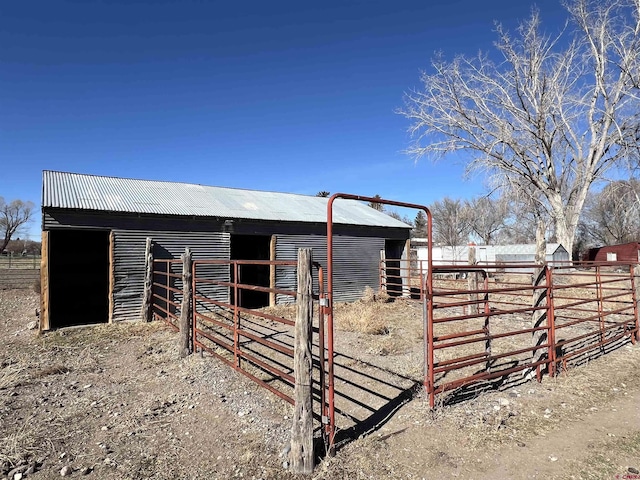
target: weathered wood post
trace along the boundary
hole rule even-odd
[[[380,249],[380,259],[379,268],[380,284],[379,293],[388,293],[387,286],[388,288],[387,281],[386,254],[384,249]]]
[[[192,277],[191,273],[192,265],[192,255],[190,249],[186,247],[185,252],[181,257],[183,262],[182,283],[182,298],[180,316],[180,342],[179,347],[181,357],[185,357],[192,353],[193,349],[193,345],[191,341],[191,325],[192,313],[191,309]]]
[[[152,239],[148,237],[146,238],[145,253],[145,271],[144,284],[143,299],[140,314],[140,320],[143,322],[149,322],[152,318],[153,285],[153,260]]]
[[[536,266],[532,275],[533,297],[532,305],[534,309],[532,313],[532,328],[541,328],[547,318],[547,299],[547,292],[546,251],[545,224],[539,219],[536,230],[536,247],[535,262]],[[548,337],[546,331],[541,329],[532,332],[532,347],[538,347],[546,342]],[[532,351],[532,363],[542,361],[546,353],[546,348],[538,348]],[[542,365],[534,367],[539,381],[541,378]]]
[[[636,331],[635,340],[640,342],[640,265],[635,265],[633,268],[635,300],[636,304],[634,307],[635,315],[635,327]]]
[[[312,397],[312,327],[313,307],[312,284],[312,249],[298,249],[297,281],[297,314],[295,326],[294,365],[295,386],[294,397],[295,402],[291,435],[291,448],[290,452],[291,468],[294,473],[303,474],[312,474],[314,466],[313,418]]]

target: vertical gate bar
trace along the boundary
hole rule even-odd
[[[317,263],[318,273],[319,295],[318,294],[319,301],[318,310],[319,316],[318,321],[319,343],[318,351],[319,351],[319,368],[321,403],[321,429],[323,438],[325,445],[328,445],[331,428],[328,422],[328,416],[326,398],[327,394],[326,390],[325,357],[325,343],[324,338],[325,334],[324,313],[324,308],[323,303],[325,299],[324,286],[324,276],[322,266]]]
[[[427,275],[427,298],[428,314],[425,320],[427,323],[427,342],[424,342],[428,352],[426,352],[425,358],[428,363],[427,373],[428,377],[427,381],[428,385],[427,387],[430,406],[432,409],[435,405],[435,390],[434,367],[434,336],[433,327],[434,323],[433,312],[433,259],[432,230],[433,224],[431,212],[426,207],[424,209],[427,215],[428,254],[427,265],[428,270]]]
[[[333,195],[329,200],[327,206],[327,298],[328,304],[325,308],[327,313],[327,351],[328,361],[327,365],[328,381],[328,399],[330,430],[329,447],[329,455],[335,454],[335,414],[334,367],[333,363],[334,359],[334,344],[333,332],[334,334],[333,311],[333,220],[332,209],[334,200],[339,195]]]
[[[597,264],[596,269],[596,278],[597,292],[598,314],[600,330],[599,338],[600,342],[600,347],[603,351],[604,343],[604,329],[605,327],[604,322],[603,299],[602,281],[601,272],[601,266]]]
[[[238,276],[239,272],[238,263],[235,261],[233,261],[234,280],[233,284],[234,292],[234,306],[233,304],[234,312],[233,316],[234,326],[233,330],[234,342],[234,367],[239,369],[240,365],[238,352],[239,348],[239,337],[238,333],[239,315],[238,305],[239,303],[239,291],[238,284],[239,280]]]
[[[335,426],[334,396],[333,373],[333,331],[334,325],[333,320],[333,202],[339,198],[378,203],[418,209],[425,211],[427,216],[428,262],[427,286],[428,290],[427,307],[428,316],[424,314],[424,322],[426,326],[424,335],[433,342],[433,327],[432,316],[433,306],[432,297],[433,293],[432,282],[432,229],[433,221],[431,211],[423,205],[392,201],[376,198],[350,194],[336,193],[330,197],[327,203],[327,293],[328,305],[327,309],[328,352],[329,398],[330,417],[332,418],[332,426]],[[425,383],[433,384],[433,348],[428,348],[425,344],[425,363],[429,364],[425,371]],[[333,437],[335,433],[335,427],[332,432],[330,446],[333,450]],[[433,394],[429,400],[433,405]]]
[[[484,294],[484,313],[485,317],[484,328],[487,339],[485,343],[485,352],[487,355],[487,357],[491,357],[491,351],[490,324],[490,310],[488,288],[489,290],[488,274],[484,271],[484,278],[483,287],[485,291]],[[491,371],[491,364],[488,359],[486,366],[487,373]]]
[[[555,326],[555,310],[553,296],[553,277],[552,268],[546,266],[547,303],[547,322],[548,336],[547,340],[549,345],[547,357],[548,363],[548,372],[551,377],[555,376],[556,363]]]

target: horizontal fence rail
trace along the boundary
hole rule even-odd
[[[515,263],[433,265],[431,272],[427,271],[425,262],[415,260],[404,269],[400,259],[383,259],[380,266],[381,288],[411,284],[411,297],[424,300],[428,313],[428,320],[425,326],[425,387],[433,408],[436,395],[447,392],[464,396],[465,390],[487,385],[515,384],[535,376],[540,379],[543,372],[553,375],[606,353],[629,341],[636,343],[639,334],[637,289],[639,279],[635,265],[617,263],[559,264],[542,265]],[[426,280],[431,274],[431,292]]]
[[[296,309],[295,303],[296,291],[265,286],[256,281],[260,276],[260,272],[271,268],[290,269],[295,276],[297,261],[217,260],[194,260],[192,267],[192,303],[193,307],[192,332],[194,351],[205,351],[227,364],[290,404],[294,404],[294,333]],[[314,379],[317,386],[313,389],[319,409],[315,416],[322,425],[323,436],[331,427],[326,420],[330,407],[326,398],[327,366],[332,361],[325,356],[325,333],[323,308],[319,301],[317,310],[314,314],[312,344]],[[267,307],[252,305],[256,292],[262,293],[263,298],[278,298],[279,305]],[[319,264],[315,264],[318,274],[319,291],[313,294],[316,301],[323,298],[323,273]],[[222,271],[227,271],[228,275],[221,275]]]
[[[151,306],[152,316],[153,320],[162,320],[174,330],[179,331],[179,325],[182,291],[182,272],[183,264],[182,260],[172,259],[153,259],[152,284],[152,302]]]
[[[552,370],[566,369],[571,364],[578,364],[605,353],[627,338],[635,343],[638,335],[638,322],[634,270],[633,265],[599,264],[601,265],[581,265],[576,268],[565,266],[550,267],[554,284],[553,302],[552,307],[554,349],[552,353]]]

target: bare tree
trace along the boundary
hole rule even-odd
[[[389,216],[395,219],[413,227],[413,222],[408,216],[404,215],[404,216],[397,212],[398,211],[390,210],[386,210],[386,208],[384,213],[385,213]]]
[[[4,198],[0,197],[0,242],[0,252],[4,251],[11,240],[13,235],[23,226],[28,223],[31,218],[34,206],[32,202],[24,202],[20,200],[15,200],[8,204],[5,202]]]
[[[470,229],[466,210],[462,202],[458,199],[453,199],[446,197],[441,201],[434,202],[430,208],[433,218],[433,240],[437,245],[454,247],[467,244]]]
[[[492,245],[499,236],[500,232],[504,229],[509,213],[509,205],[507,200],[502,197],[495,200],[487,196],[482,196],[465,202],[465,207],[468,212],[468,219],[470,228],[473,232],[478,237],[484,245]]]
[[[608,185],[600,192],[590,195],[587,199],[582,219],[583,227],[582,231],[588,243],[595,245],[602,245],[632,242],[640,238],[640,204],[637,200],[640,195],[640,182],[634,179],[627,181],[615,181]]]
[[[570,17],[563,31],[555,37],[541,33],[539,12],[534,10],[529,20],[522,22],[514,36],[497,24],[498,39],[495,45],[502,60],[496,64],[490,56],[482,53],[476,58],[457,57],[447,62],[440,55],[431,63],[435,72],[422,74],[423,88],[406,96],[406,106],[401,112],[413,122],[410,130],[416,141],[407,151],[418,157],[464,151],[471,153],[469,168],[484,170],[505,189],[533,191],[532,201],[550,214],[558,241],[571,251],[581,211],[591,185],[603,177],[612,166],[623,164],[626,157],[637,156],[640,118],[640,0],[568,0],[566,7]]]
[[[319,197],[329,197],[331,192],[322,190],[315,194],[317,195],[314,196]]]

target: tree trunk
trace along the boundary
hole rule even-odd
[[[535,262],[537,265],[541,265],[545,263],[546,259],[546,239],[545,235],[546,231],[546,226],[544,220],[538,219],[536,227],[536,245]]]
[[[574,242],[579,220],[579,214],[582,210],[586,199],[590,184],[585,184],[578,188],[577,193],[571,196],[570,200],[565,204],[559,193],[547,197],[551,205],[553,222],[554,222],[556,240],[566,249],[571,257],[573,253]]]

